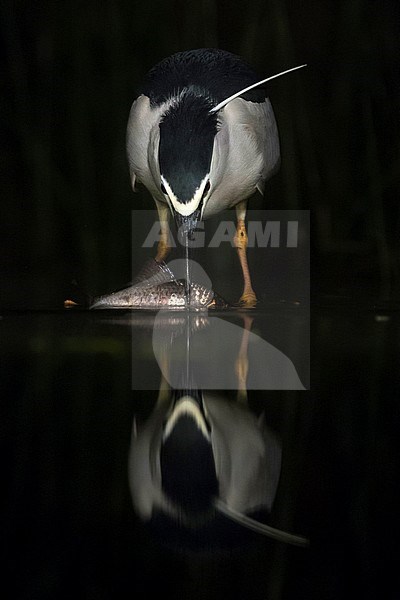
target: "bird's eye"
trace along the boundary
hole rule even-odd
[[[161,183],[161,190],[163,194],[167,194],[167,191],[163,183]]]
[[[207,181],[207,182],[204,188],[202,197],[205,198],[205,197],[208,193],[210,189],[211,185],[210,187],[210,181]]]

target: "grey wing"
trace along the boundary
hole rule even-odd
[[[244,132],[251,144],[252,151],[249,152],[249,159],[252,157],[254,167],[257,165],[259,169],[259,178],[256,185],[258,191],[263,195],[265,183],[277,170],[280,164],[280,148],[278,130],[272,106],[267,97],[264,102],[258,103],[237,99],[236,101],[232,101],[231,106],[236,102],[239,106],[234,108],[241,111],[238,124],[242,125],[242,136]],[[229,105],[225,108],[229,109]]]
[[[266,181],[279,169],[280,163],[280,147],[278,130],[272,106],[268,98],[266,98],[265,102],[256,106],[255,111],[260,113],[260,119],[264,125],[257,133],[260,139],[260,143],[263,150],[264,161],[263,162],[263,168],[260,180],[257,186],[258,191],[263,195]]]
[[[223,108],[219,114],[220,128],[215,138],[214,145],[213,159],[211,165],[211,178],[214,183],[214,190],[206,205],[205,214],[209,216],[225,208],[231,207],[251,196],[257,190],[263,194],[265,183],[279,167],[280,159],[280,151],[278,131],[273,111],[269,99],[262,103],[251,102],[240,98],[236,98]]]
[[[249,179],[251,178],[258,190],[263,194],[265,182],[274,174],[279,167],[280,161],[280,149],[278,132],[274,114],[271,104],[267,97],[263,103],[247,101],[238,97],[225,107],[226,118],[231,130],[230,136],[234,154],[236,148],[238,156],[232,157],[241,165],[242,173],[247,172]]]
[[[167,103],[155,107],[151,107],[149,98],[144,95],[140,95],[133,103],[131,108],[127,127],[126,146],[131,182],[134,190],[136,182],[142,182],[154,197],[161,201],[165,201],[160,189],[160,175],[158,161],[159,131],[159,123],[163,114],[168,107]]]

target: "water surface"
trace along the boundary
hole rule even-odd
[[[156,405],[163,374],[152,343],[156,313],[64,311],[3,312],[0,319],[1,355],[2,456],[4,485],[2,522],[5,577],[15,598],[105,598],[149,594],[161,588],[169,598],[313,598],[380,597],[380,581],[389,575],[394,559],[390,526],[394,513],[394,489],[399,467],[397,457],[399,378],[398,372],[399,316],[396,307],[353,306],[326,298],[311,310],[311,378],[308,370],[307,339],[308,316],[297,306],[264,306],[251,313],[251,331],[291,360],[304,387],[312,390],[272,390],[248,389],[246,410],[263,419],[281,450],[279,481],[270,508],[259,518],[278,529],[308,536],[310,548],[298,548],[221,522],[209,531],[198,548],[172,524],[156,521],[151,528],[135,510],[129,485],[128,464],[133,422],[147,423]],[[233,384],[230,390],[217,389],[213,392],[233,407],[239,400]],[[244,330],[244,319],[236,310],[217,317]],[[225,351],[225,363],[231,364],[237,350]]]

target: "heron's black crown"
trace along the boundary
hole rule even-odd
[[[167,181],[179,201],[186,203],[192,199],[198,186],[209,172],[212,157],[214,138],[217,132],[217,115],[209,112],[213,105],[208,98],[198,94],[191,88],[182,93],[175,103],[168,109],[160,123],[160,135],[159,156],[160,172]]]

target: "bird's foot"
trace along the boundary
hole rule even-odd
[[[244,292],[238,302],[237,306],[241,308],[253,308],[256,306],[257,302],[257,298],[255,292],[252,290],[248,292]]]

